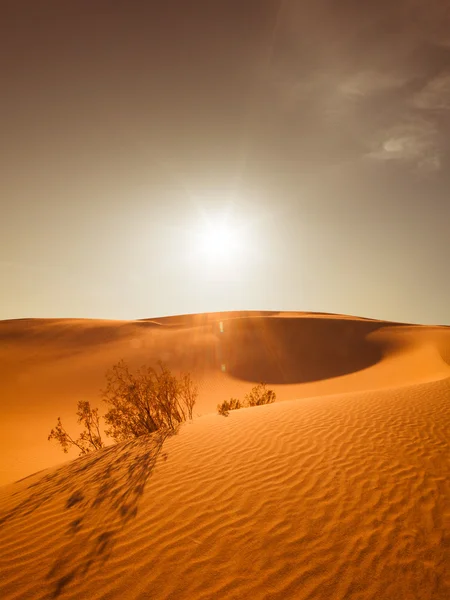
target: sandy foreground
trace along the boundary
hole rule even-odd
[[[22,320],[0,322],[0,599],[92,598],[205,599],[213,598],[258,599],[450,599],[450,328],[403,325],[348,317],[294,313],[221,313],[140,321]],[[174,370],[189,370],[201,387],[194,420],[169,437],[154,435],[70,460],[46,437],[59,415],[69,430],[76,431],[75,412],[77,399],[88,399],[102,410],[99,391],[104,385],[105,371],[122,358],[135,367],[162,359]],[[219,401],[243,395],[262,379],[278,394],[276,404],[233,411],[226,419],[214,412]]]

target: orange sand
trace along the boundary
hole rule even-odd
[[[392,324],[357,318],[296,313],[224,313],[127,322],[76,320],[25,320],[0,322],[0,430],[1,480],[5,485],[0,488],[0,599],[37,598],[266,599],[449,599],[450,591],[450,328]],[[61,464],[65,455],[45,438],[59,415],[72,430],[77,399],[98,400],[106,369],[122,358],[136,366],[163,358],[173,370],[190,370],[201,386],[194,422],[184,424],[177,435],[164,439],[144,438]],[[277,404],[231,412],[227,419],[214,413],[218,401],[245,394],[261,378],[277,391]]]

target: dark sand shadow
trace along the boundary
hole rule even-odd
[[[30,515],[39,508],[44,508],[57,498],[62,510],[71,513],[70,523],[67,532],[67,541],[61,553],[49,571],[47,577],[49,588],[47,598],[57,598],[72,580],[84,576],[93,568],[103,565],[109,557],[117,536],[125,524],[136,517],[145,487],[166,439],[172,432],[158,432],[123,444],[119,444],[77,459],[44,476],[16,494],[26,497],[12,509],[0,517],[0,526],[13,519],[21,519]]]
[[[335,319],[305,318],[272,318],[238,319],[223,322],[223,332],[217,332],[220,342],[220,358],[222,369],[234,377],[250,382],[261,381],[272,384],[287,384],[311,382],[341,376],[370,367],[380,361],[382,356],[382,348],[377,344],[367,339],[368,334],[384,326],[384,322]]]

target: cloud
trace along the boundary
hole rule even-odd
[[[396,90],[402,87],[410,78],[406,73],[398,74],[385,72],[385,73],[373,70],[369,70],[356,73],[342,82],[338,88],[341,94],[348,97],[366,97],[378,93],[382,93]]]
[[[401,0],[397,2],[382,0],[362,4],[352,0],[341,7],[328,0],[318,0],[314,3],[297,3],[290,0],[285,3],[281,17],[278,37],[267,78],[264,99],[267,119],[260,119],[272,136],[275,131],[286,156],[289,152],[314,165],[332,165],[369,159],[378,164],[388,164],[399,169],[399,178],[411,169],[430,174],[438,172],[448,159],[449,124],[446,111],[450,109],[450,14],[440,0]]]
[[[432,110],[450,110],[450,73],[442,73],[427,83],[422,90],[415,94],[412,100],[413,106],[419,109]]]
[[[395,161],[414,166],[423,173],[431,173],[440,169],[441,163],[438,132],[435,125],[429,121],[419,118],[410,117],[411,119],[396,125],[382,132],[375,144],[375,149],[367,155],[370,159],[381,161]]]

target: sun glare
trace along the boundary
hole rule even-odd
[[[186,242],[184,260],[190,272],[204,282],[220,281],[224,282],[231,281],[235,283],[241,280],[254,262],[255,232],[255,226],[254,219],[241,207],[234,203],[223,201],[221,207],[217,201],[215,208],[208,205],[206,201],[202,207],[199,202],[197,214],[186,231]]]
[[[237,229],[231,223],[224,220],[216,219],[204,223],[198,235],[198,249],[205,259],[210,260],[221,259],[223,260],[233,258],[239,253],[239,241]]]

